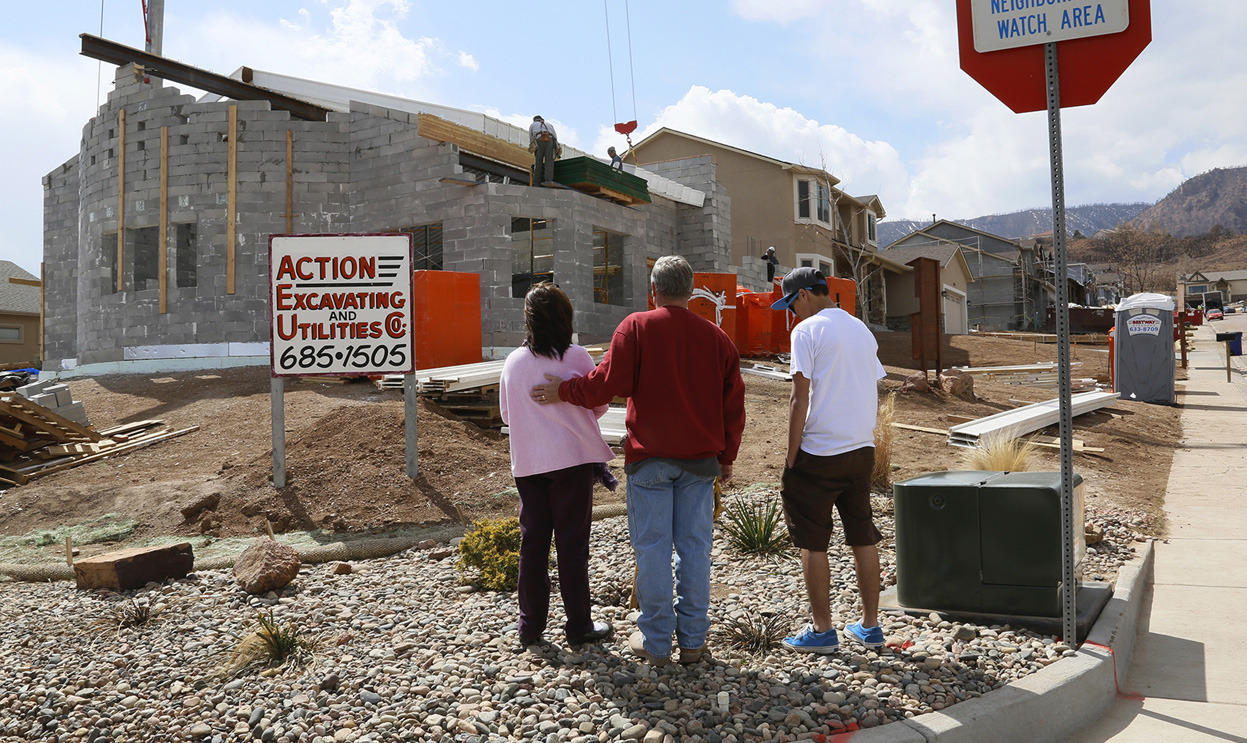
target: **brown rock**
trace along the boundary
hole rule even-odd
[[[297,551],[290,547],[266,538],[260,538],[239,557],[233,569],[235,578],[242,589],[251,594],[258,594],[281,589],[290,583],[297,575],[301,562]]]
[[[1097,544],[1103,541],[1104,537],[1104,530],[1091,523],[1087,523],[1084,527],[1085,544],[1089,546]]]
[[[201,514],[205,511],[215,511],[219,504],[221,497],[219,493],[213,493],[199,499],[187,506],[181,509],[181,513],[186,523],[191,523]]]
[[[116,590],[128,590],[144,586],[149,582],[158,582],[185,577],[193,567],[193,552],[189,542],[153,547],[125,549],[79,560],[73,564],[77,587],[81,589],[108,588]]]
[[[444,549],[429,553],[429,559],[433,561],[440,561],[455,554],[455,549]]]
[[[975,395],[973,389],[973,379],[970,375],[958,370],[950,369],[944,371],[939,377],[939,384],[945,393],[967,400],[975,400]]]
[[[929,391],[928,379],[925,372],[918,372],[907,377],[901,387],[902,391],[909,390],[913,390],[917,392],[924,393]]]
[[[353,572],[353,568],[350,563],[342,562],[338,562],[333,566],[332,573],[336,575],[341,575],[350,574]]]

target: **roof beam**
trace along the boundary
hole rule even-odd
[[[268,100],[274,110],[284,110],[297,118],[312,121],[325,121],[329,109],[290,96],[237,80],[114,42],[83,32],[80,36],[82,43],[82,55],[120,66],[133,63],[142,67],[146,73],[151,75],[237,100]]]

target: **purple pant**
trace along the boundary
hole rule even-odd
[[[592,630],[588,576],[589,540],[592,504],[593,464],[583,464],[555,471],[515,478],[520,500],[519,519],[521,534],[518,586],[519,632],[522,638],[539,638],[545,630],[548,617],[550,586],[548,571],[551,536],[556,546],[559,583],[566,616],[565,635],[575,638]]]

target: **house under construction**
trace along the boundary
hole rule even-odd
[[[415,241],[415,268],[479,274],[483,343],[486,354],[518,345],[524,338],[523,295],[532,282],[554,280],[577,308],[576,327],[582,342],[606,341],[624,316],[647,305],[648,267],[659,255],[683,254],[698,272],[732,272],[729,200],[709,157],[696,157],[628,171],[642,180],[647,199],[608,190],[530,187],[527,130],[471,112],[244,69],[227,78],[84,34],[82,52],[118,65],[114,91],[84,128],[79,152],[44,178],[46,333],[46,369],[70,373],[213,367],[268,363],[268,237],[273,234],[410,233]],[[175,83],[213,91],[200,99],[179,91]],[[585,155],[566,147],[565,159]]]

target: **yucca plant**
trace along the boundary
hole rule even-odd
[[[726,519],[722,524],[731,545],[741,552],[752,554],[772,554],[784,550],[787,545],[787,533],[782,524],[783,520],[782,511],[774,499],[762,503],[752,502],[738,497],[726,510]]]
[[[981,442],[979,447],[964,450],[963,461],[969,469],[983,471],[1016,472],[1029,470],[1031,458],[1037,448],[1032,438],[1011,438],[997,436]]]
[[[120,602],[108,606],[105,612],[96,617],[90,624],[94,631],[101,633],[111,631],[115,631],[119,633],[122,629],[142,626],[154,621],[161,614],[161,610],[153,608],[147,600],[137,601],[133,598],[128,598]]]
[[[311,661],[321,641],[307,636],[294,621],[287,621],[284,625],[277,623],[270,608],[267,615],[261,614],[256,618],[257,629],[239,640],[230,656],[216,671],[222,677],[230,677],[255,664],[263,664],[271,666],[304,665]]]
[[[893,428],[896,394],[892,392],[887,394],[880,400],[876,427],[874,432],[875,448],[875,459],[871,482],[871,491],[879,493],[890,493],[891,488]]]
[[[757,616],[734,617],[723,623],[721,631],[724,643],[734,648],[759,655],[764,655],[777,646],[787,632],[789,620],[771,613],[763,613]]]

